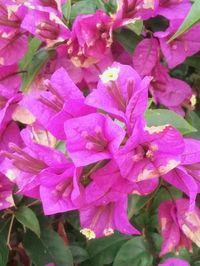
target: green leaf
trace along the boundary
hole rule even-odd
[[[137,34],[138,35],[140,35],[142,31],[143,27],[143,21],[141,20],[136,20],[136,21],[127,25],[126,27]]]
[[[42,42],[38,39],[36,38],[32,38],[29,42],[29,46],[28,51],[24,57],[21,61],[20,64],[20,68],[22,71],[26,70],[26,69],[31,62],[33,58],[33,57],[40,46]]]
[[[126,242],[130,239],[130,237],[121,235],[117,233],[115,233],[115,234],[111,236],[93,240],[89,241],[88,248],[87,248],[90,258],[91,262],[96,266],[112,263],[120,247]]]
[[[193,26],[200,21],[200,2],[199,0],[194,2],[189,13],[176,33],[170,38],[169,42],[173,41],[175,39],[187,31]]]
[[[170,124],[177,128],[183,135],[188,134],[192,132],[196,132],[196,129],[189,124],[186,120],[174,112],[169,110],[163,109],[156,109],[154,110],[147,110],[145,114],[145,119],[146,117],[148,126],[159,126],[167,124]]]
[[[188,136],[198,139],[200,139],[200,118],[197,113],[193,112],[189,112],[186,117],[187,121],[194,127],[198,130],[195,132],[191,132],[193,133],[188,134]]]
[[[67,22],[69,22],[71,13],[71,0],[68,0],[62,7],[62,11],[64,15],[65,19],[66,17]]]
[[[129,220],[133,215],[137,215],[140,210],[142,210],[147,203],[152,197],[154,194],[154,192],[146,196],[140,196],[135,194],[131,194],[129,195],[128,208],[128,214]]]
[[[16,210],[15,215],[16,219],[24,226],[31,230],[39,237],[40,235],[40,226],[37,218],[35,214],[31,209],[24,206],[23,206]]]
[[[41,49],[34,55],[26,70],[27,70],[27,72],[24,76],[21,90],[23,91],[27,91],[29,87],[34,80],[41,69],[48,60],[54,53],[54,51],[50,50],[48,51],[44,49]]]
[[[152,266],[153,259],[151,255],[148,251],[147,248],[147,244],[143,237],[133,237],[132,239],[127,242],[122,246],[117,254],[116,258],[115,258],[113,266]]]
[[[47,229],[42,230],[40,239],[34,234],[30,231],[29,230],[25,236],[23,244],[28,255],[34,265],[35,266],[43,266],[48,263],[52,262],[56,264],[58,266],[73,266],[73,262],[72,255],[68,247],[67,248],[62,240],[55,231],[45,228]]]
[[[97,7],[95,1],[87,0],[82,0],[77,2],[71,6],[71,15],[70,17],[72,20],[76,18],[77,15],[84,14],[88,14],[95,13]]]
[[[122,29],[114,32],[114,37],[128,52],[132,53],[139,42],[140,42],[141,38],[132,31],[127,29]]]
[[[73,245],[69,246],[69,247],[73,256],[74,263],[78,263],[77,264],[82,262],[88,259],[89,257],[88,252],[84,249],[81,247]]]
[[[171,200],[171,196],[172,194],[174,199],[182,197],[183,193],[179,190],[174,187],[170,186],[169,186],[167,191],[164,187],[162,187],[160,188],[151,206],[151,210],[155,212],[163,201]],[[170,195],[169,193],[170,191]]]
[[[8,260],[9,251],[7,246],[6,243],[7,233],[8,235],[9,220],[3,221],[5,220],[1,220],[0,223],[0,244],[1,242],[0,247],[0,265],[3,266],[7,266]]]

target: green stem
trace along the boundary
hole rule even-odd
[[[7,239],[6,243],[10,251],[11,249],[12,251],[12,248],[10,244],[11,234],[14,221],[15,215],[14,217],[14,213],[11,217],[11,221],[9,227],[7,238]]]

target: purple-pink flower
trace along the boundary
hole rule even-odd
[[[115,157],[120,169],[122,175],[126,178],[135,182],[156,178],[168,172],[173,169],[180,164],[181,160],[181,155],[184,150],[184,144],[183,139],[180,133],[173,127],[169,125],[154,127],[146,127],[144,128],[136,126],[131,136],[123,147],[118,152]]]
[[[160,253],[161,257],[167,253],[175,251],[182,247],[192,250],[192,241],[198,246],[200,246],[199,232],[200,228],[200,211],[197,206],[192,210],[189,209],[189,201],[186,199],[178,199],[175,201],[166,201],[161,204],[158,211],[159,221],[161,228],[161,234],[163,238],[162,248]]]
[[[126,124],[129,134],[130,134],[138,118],[140,120],[147,106],[148,90],[149,84],[151,79],[148,77],[141,79],[137,72],[131,67],[127,65],[122,65],[118,63],[113,63],[112,66],[105,70],[100,76],[100,80],[97,86],[86,99],[87,104],[100,109],[107,112],[112,116],[120,120]]]
[[[198,24],[190,29],[190,30],[184,33],[173,41],[169,42],[170,37],[177,31],[182,22],[183,21],[179,19],[175,19],[170,22],[170,25],[165,32],[157,32],[153,35],[159,38],[159,40],[162,52],[169,67],[169,68],[173,68],[180,64],[184,62],[186,58],[193,55],[199,51],[200,49],[199,35],[200,33],[200,25]]]
[[[171,258],[167,259],[162,263],[159,264],[159,266],[190,266],[190,264],[186,261],[181,259],[175,258]]]
[[[115,152],[117,151],[125,136],[125,131],[119,126],[110,118],[101,114],[94,113],[88,115],[77,118],[71,119],[65,122],[66,146],[69,154],[71,158],[76,166],[83,166],[87,165],[103,160],[112,158]]]
[[[72,34],[70,38],[67,43],[67,53],[69,57],[75,66],[80,67],[87,67],[98,62],[102,59],[107,56],[110,50],[110,47],[112,43],[112,20],[106,13],[101,10],[97,10],[96,13],[87,15],[81,15],[77,16],[73,24],[72,30]]]
[[[123,196],[120,200],[116,201],[112,201],[105,204],[88,206],[87,208],[80,209],[80,219],[82,230],[81,228],[81,233],[85,235],[88,239],[92,239],[97,237],[108,236],[114,233],[114,230],[117,230],[124,234],[139,234],[139,231],[136,229],[129,223],[127,213],[127,198]]]

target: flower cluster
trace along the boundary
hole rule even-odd
[[[170,70],[183,62],[188,57],[200,51],[200,25],[198,24],[169,44],[169,39],[177,30],[191,7],[190,0],[116,0],[116,10],[111,15],[100,9],[94,13],[78,15],[70,27],[61,10],[66,1],[57,0],[33,0],[29,1],[3,0],[0,4],[0,188],[0,210],[14,206],[12,195],[13,186],[17,186],[17,194],[40,200],[42,204],[45,216],[78,209],[80,216],[81,232],[89,239],[112,235],[116,230],[124,234],[137,235],[143,233],[129,222],[127,212],[129,195],[145,196],[160,188],[163,182],[167,183],[183,192],[183,198],[162,202],[158,210],[158,218],[163,239],[160,257],[181,247],[192,249],[192,241],[200,248],[200,211],[196,203],[197,196],[200,191],[200,141],[192,138],[186,138],[173,125],[148,126],[145,114],[148,107],[148,96],[151,95],[155,106],[161,105],[183,116],[193,108],[193,91],[189,84],[170,75]],[[22,92],[24,82],[20,63],[28,52],[30,40],[38,40],[40,50],[54,52],[43,65],[26,91]],[[144,24],[140,40],[132,54],[123,49],[115,40],[114,33],[131,24],[143,20]],[[150,20],[160,16],[168,24],[164,30],[152,31]],[[177,259],[168,259],[159,265],[189,265]]]

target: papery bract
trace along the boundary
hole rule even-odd
[[[181,155],[184,149],[184,144],[183,139],[181,135],[176,129],[169,125],[154,127],[145,127],[147,128],[135,127],[132,135],[127,142],[124,147],[122,147],[116,155],[116,160],[119,166],[122,175],[130,180],[137,181],[141,181],[158,177],[168,172],[180,164],[181,160]]]
[[[175,78],[171,78],[166,67],[158,63],[153,69],[151,74],[153,77],[150,87],[150,91],[153,97],[154,102],[157,104],[157,103],[161,104],[165,106],[171,110],[176,112],[181,115],[184,115],[184,112],[183,107],[187,107],[187,103],[192,96],[192,90],[190,86],[185,82],[181,80]]]
[[[76,166],[83,166],[88,165],[101,160],[108,159],[112,158],[114,154],[118,149],[125,136],[125,131],[119,126],[112,121],[112,119],[107,116],[102,115],[93,113],[95,114],[91,114],[77,118],[71,119],[65,122],[66,146],[70,156]]]
[[[56,43],[62,42],[69,38],[71,34],[69,29],[67,27],[62,21],[62,20],[53,13],[49,13],[36,10],[33,10],[28,12],[23,21],[21,27],[34,35],[41,40],[46,42],[48,46],[52,46]]]
[[[149,38],[151,39],[143,39],[136,47],[134,51],[133,58],[133,66],[135,69],[142,77],[146,75],[151,75],[151,73],[153,69],[159,61],[160,59],[160,50],[158,41],[154,38]]]
[[[192,249],[192,244],[191,240],[186,237],[181,230],[177,218],[177,213],[176,204],[171,201],[165,201],[160,204],[158,211],[158,215],[159,223],[161,227],[161,234],[163,238],[163,240],[160,255],[161,256],[165,255],[166,253],[173,252],[177,250],[181,247],[186,248],[190,250]]]
[[[49,80],[45,80],[43,84],[44,88],[42,91],[34,91],[29,94],[22,99],[21,105],[29,110],[37,119],[40,123],[59,139],[65,139],[64,128],[64,122],[74,117],[77,117],[88,114],[94,111],[94,108],[91,107],[84,104],[84,97],[82,93],[79,89],[70,78],[64,68],[60,68],[56,70]]]
[[[164,32],[157,32],[153,35],[159,38],[161,49],[169,68],[173,68],[180,64],[184,62],[186,58],[193,55],[199,51],[200,49],[199,34],[200,30],[200,25],[198,24],[190,29],[190,30],[184,33],[180,36],[174,40],[170,42],[168,42],[170,38],[178,29],[182,22],[182,20],[178,20],[176,19],[171,21],[169,28]]]
[[[75,169],[74,164],[66,160],[66,163],[56,167],[50,167],[41,173],[40,178],[40,195],[43,206],[44,212],[47,215],[59,213],[68,211],[76,209],[84,204],[83,198],[83,187],[79,183],[80,169]]]
[[[14,202],[12,195],[13,184],[11,183],[7,177],[0,172],[0,210],[6,209],[14,206],[15,205]]]
[[[110,17],[105,13],[101,10],[97,10],[96,13],[87,15],[81,15],[77,16],[73,24],[72,31],[72,35],[67,44],[67,52],[69,57],[76,67],[88,67],[92,64],[94,64],[98,62],[109,53],[110,48],[112,41],[112,21]]]
[[[81,228],[82,226],[81,232],[89,239],[97,237],[107,236],[113,234],[115,229],[124,234],[139,234],[139,231],[136,229],[129,223],[127,215],[127,200],[125,196],[118,201],[113,202],[103,205],[94,205],[87,207],[89,208],[80,209],[80,216]]]
[[[175,19],[173,18],[180,19],[184,19],[185,17],[188,13],[191,7],[191,2],[188,0],[166,0],[160,0],[158,11],[157,13],[171,20]]]
[[[115,24],[114,22],[114,27],[120,27],[127,24],[132,23],[133,23],[137,20],[141,20],[139,19],[145,20],[151,18],[151,17],[156,16],[159,1],[157,0],[117,0],[117,11],[115,15],[114,14],[114,18]]]
[[[181,259],[173,258],[169,258],[167,259],[162,263],[159,264],[159,266],[190,266],[190,264],[186,261]]]
[[[104,71],[102,75],[100,75],[100,80],[98,84],[97,89],[94,89],[90,95],[86,99],[86,103],[92,106],[103,110],[107,112],[118,119],[126,123],[128,129],[129,135],[137,119],[141,119],[142,116],[147,106],[148,88],[151,78],[145,77],[142,81],[141,79],[136,71],[131,67],[126,65],[122,65],[118,63],[114,63],[113,65]]]

